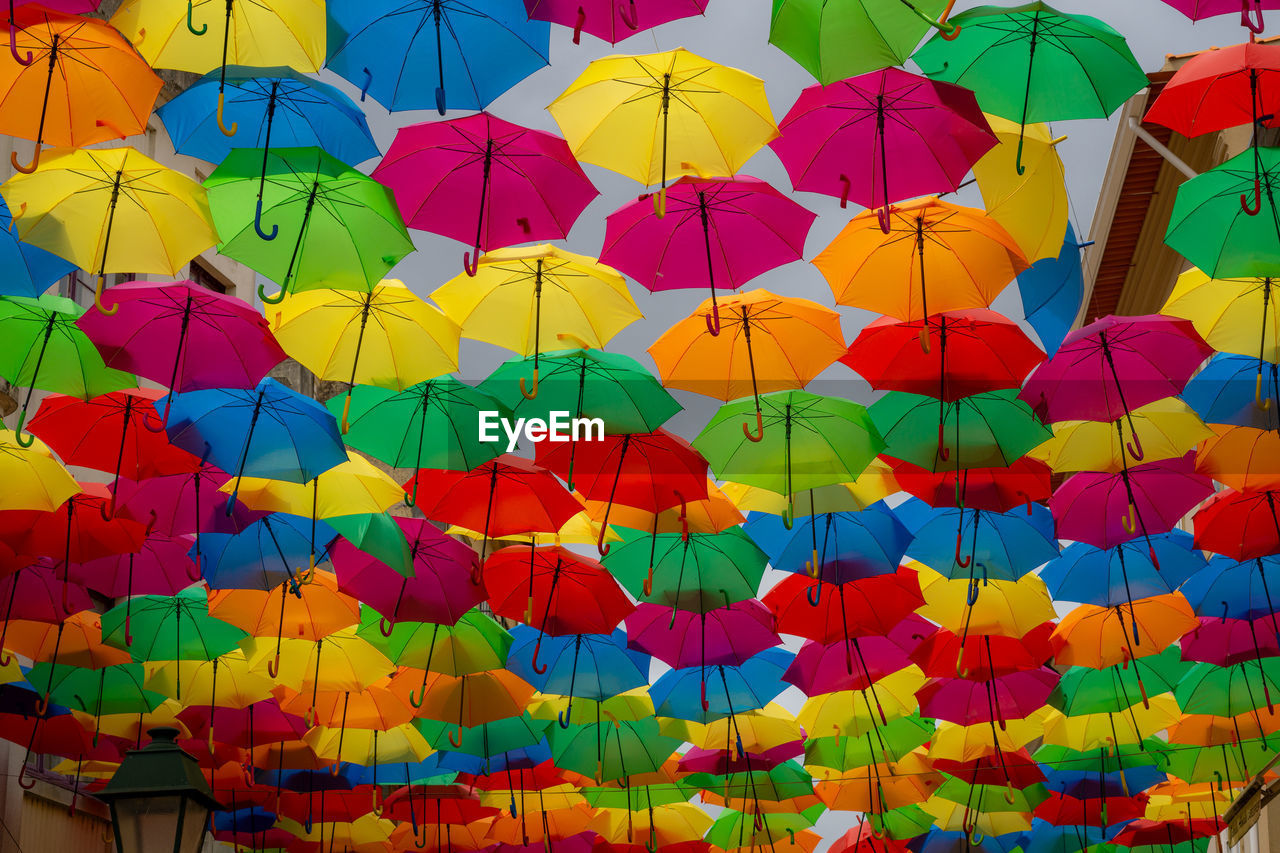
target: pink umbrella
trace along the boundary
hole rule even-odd
[[[160,283],[136,281],[113,287],[106,297],[109,315],[92,306],[76,323],[95,345],[108,366],[161,383],[176,393],[212,388],[254,388],[263,377],[286,357],[263,316],[243,300],[216,292],[192,282]],[[163,418],[167,422],[169,406],[167,401]]]
[[[1126,468],[1118,473],[1083,472],[1068,477],[1049,499],[1059,538],[1081,541],[1099,548],[1112,548],[1133,539],[1166,532],[1172,529],[1188,511],[1214,492],[1212,481],[1195,471],[1194,451],[1184,456]],[[1155,563],[1156,557],[1148,539],[1150,557]]]
[[[52,565],[40,563],[19,570],[0,580],[0,600],[5,602],[4,620],[0,627],[0,650],[3,649],[5,635],[11,619],[46,623],[52,625],[62,622],[68,614],[94,609],[94,605],[85,589],[77,583],[67,584],[64,591],[64,580],[60,580]],[[0,652],[0,657],[7,661],[9,656]]]
[[[693,747],[680,756],[677,767],[679,773],[709,773],[721,775],[771,769],[786,761],[804,754],[804,740],[797,740],[778,745],[764,752],[757,753],[747,752],[739,754],[735,749],[712,749]]]
[[[144,540],[141,550],[135,553],[113,555],[69,566],[68,578],[110,598],[125,598],[137,595],[174,595],[200,579],[200,572],[188,553],[195,537],[187,535],[172,535],[152,529]]]
[[[579,44],[582,30],[613,45],[635,34],[676,19],[703,14],[710,0],[524,0],[529,19],[542,20],[573,27],[573,44]]]
[[[824,86],[817,85],[806,88],[780,124],[781,135],[769,144],[784,164],[795,189],[839,197],[843,208],[850,199],[867,207],[880,207],[878,214],[882,231],[889,233],[888,205],[894,201],[955,190],[975,162],[998,142],[970,89],[934,80],[895,68],[886,68]]]
[[[1261,34],[1264,30],[1263,9],[1280,9],[1280,0],[1164,0],[1167,4],[1193,20],[1200,20],[1221,15],[1239,13],[1241,17],[1241,25],[1248,28],[1254,33]]]
[[[519,126],[482,112],[465,118],[412,125],[399,130],[389,150],[371,175],[392,189],[405,221],[410,227],[473,243],[475,254],[464,254],[464,268],[473,276],[481,252],[525,242],[565,238],[580,213],[598,194],[563,139],[552,134]]]
[[[847,655],[846,640],[825,644],[811,640],[806,641],[781,678],[810,696],[846,690],[866,690],[872,683],[913,664],[911,654],[922,641],[936,630],[936,626],[913,614],[903,619],[888,636],[874,635],[851,640],[857,650],[853,656]],[[853,663],[853,673],[849,672],[850,659]]]
[[[1218,666],[1228,666],[1265,657],[1280,657],[1280,629],[1276,615],[1272,613],[1255,620],[1199,616],[1199,626],[1180,639],[1182,660],[1207,662]]]
[[[1024,718],[1043,706],[1059,680],[1058,672],[1043,666],[1036,669],[1008,674],[985,680],[974,680],[956,677],[934,677],[916,692],[922,715],[944,720],[967,726],[982,723],[999,723],[1003,729],[1006,720]]]
[[[478,556],[472,548],[440,531],[422,519],[394,518],[404,533],[412,555],[413,577],[408,578],[341,538],[329,550],[341,590],[358,598],[382,614],[380,628],[385,636],[390,634],[390,626],[399,621],[419,621],[452,626],[471,608],[487,599],[485,586],[471,583],[472,572],[478,568]]]
[[[713,334],[719,333],[716,287],[735,290],[762,273],[802,258],[805,240],[816,216],[762,180],[751,177],[707,178],[685,176],[667,189],[666,216],[659,218],[645,195],[609,215],[601,260],[630,276],[652,291],[710,287],[713,311],[706,321]]]

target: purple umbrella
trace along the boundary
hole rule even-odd
[[[166,385],[172,394],[210,388],[254,388],[267,372],[286,358],[264,318],[247,302],[186,281],[166,284],[136,281],[113,287],[104,299],[111,316],[93,306],[76,323],[95,345],[108,366]],[[168,401],[163,418],[168,420]]]
[[[1084,542],[1099,548],[1112,548],[1139,537],[1145,538],[1172,530],[1184,515],[1214,491],[1211,480],[1195,472],[1195,451],[1184,456],[1122,469],[1120,473],[1082,472],[1067,478],[1050,499],[1050,508],[1055,519],[1057,535],[1061,538]],[[1149,555],[1154,564],[1157,558],[1148,538]]]
[[[473,244],[475,254],[464,254],[464,268],[473,277],[481,252],[525,242],[565,238],[581,212],[598,194],[563,139],[547,132],[528,129],[482,112],[465,118],[402,127],[371,176],[392,189],[406,225]]]
[[[817,85],[806,88],[780,124],[781,135],[769,144],[784,164],[795,189],[839,197],[843,208],[850,199],[866,207],[877,207],[881,229],[889,234],[888,205],[898,200],[956,190],[975,162],[998,142],[971,91],[953,84],[936,81],[895,68],[886,68],[824,86]]]
[[[1193,20],[1200,20],[1221,15],[1239,13],[1241,17],[1241,25],[1250,29],[1253,33],[1260,34],[1264,31],[1263,9],[1280,9],[1280,0],[1164,0],[1167,4]]]
[[[1060,676],[1053,670],[1042,666],[1037,669],[1010,673],[987,680],[974,680],[956,677],[934,677],[915,693],[919,701],[921,714],[966,726],[984,723],[998,723],[1003,729],[1007,720],[1024,718],[1043,706],[1057,684]]]
[[[607,218],[606,236],[600,260],[635,279],[651,291],[710,287],[713,310],[706,322],[714,335],[720,330],[715,286],[733,291],[767,270],[802,259],[805,239],[816,216],[768,184],[754,177],[708,178],[685,176],[667,189],[666,216],[659,218],[645,196],[620,208]]]
[[[412,558],[413,577],[407,578],[340,537],[329,552],[336,572],[340,589],[364,602],[383,615],[379,628],[385,636],[390,636],[390,626],[399,621],[419,621],[452,626],[470,609],[486,599],[487,593],[484,586],[471,583],[472,570],[478,571],[479,563],[477,553],[465,544],[448,536],[423,519],[394,518],[406,537]]]
[[[856,648],[855,654],[849,655],[846,641],[825,644],[810,640],[806,641],[781,678],[809,696],[847,690],[864,690],[875,681],[913,664],[911,654],[924,639],[936,631],[936,626],[913,614],[903,619],[888,636],[873,635],[849,640]],[[851,660],[853,672],[849,672]]]

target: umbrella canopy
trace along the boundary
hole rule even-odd
[[[1029,261],[1057,258],[1066,240],[1074,246],[1074,236],[1068,237],[1070,206],[1066,188],[1065,169],[1056,147],[1066,136],[1053,137],[1046,124],[1039,123],[1024,127],[998,116],[988,115],[987,119],[998,141],[995,147],[974,164],[973,173],[989,215],[1005,228],[1016,241]],[[1017,171],[1018,143],[1023,143],[1022,157],[1024,172]]]
[[[1270,275],[1280,257],[1280,230],[1276,226],[1277,206],[1276,191],[1280,189],[1280,151],[1264,147],[1245,152],[1180,185],[1164,242],[1200,269],[1216,279]],[[1243,207],[1242,196],[1250,206]]]
[[[573,43],[578,44],[583,31],[615,45],[635,34],[671,21],[704,13],[709,0],[592,0],[584,3],[573,0],[525,0],[525,7],[531,19],[544,20],[573,28]]]
[[[0,261],[8,272],[8,277],[0,286],[0,295],[37,298],[59,279],[75,269],[75,265],[47,251],[19,240],[13,230],[13,218],[6,203],[0,197],[0,245]]]

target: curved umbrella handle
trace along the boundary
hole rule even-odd
[[[608,555],[611,549],[611,544],[604,541],[609,529],[607,524],[602,523],[600,526],[600,531],[597,538],[597,550],[601,557]]]
[[[1255,406],[1261,410],[1266,411],[1270,409],[1272,401],[1269,395],[1264,401],[1261,394],[1263,376],[1261,366],[1256,376],[1255,387],[1255,398],[1254,400]]]
[[[714,304],[712,308],[712,312],[705,316],[705,320],[708,332],[711,336],[719,336],[721,329],[720,317],[719,315],[718,304]]]
[[[1031,516],[1033,513],[1033,502],[1031,496],[1025,490],[1018,489],[1015,494],[1024,500],[1026,516]]]
[[[105,290],[105,274],[99,274],[96,281],[94,297],[95,306],[98,311],[107,316],[112,316],[119,312],[119,304],[113,304],[109,309],[103,304],[102,300]]]
[[[811,560],[806,562],[806,571],[809,577],[816,580],[819,576],[821,571],[821,566],[819,562],[817,549],[816,548],[811,551]]]
[[[962,557],[962,546],[963,538],[961,533],[958,533],[956,538],[955,555],[955,563],[961,568],[968,568],[971,563],[972,557]]]
[[[420,708],[425,699],[426,689],[425,677],[424,682],[417,695],[411,690],[408,695],[409,702],[415,709]]]
[[[464,257],[463,266],[465,274],[469,277],[475,277],[478,270],[478,265],[481,254],[480,248],[477,246],[475,249],[475,258],[473,262],[471,251],[464,252]]]
[[[888,205],[876,209],[876,214],[877,222],[882,233],[886,235],[891,233],[890,207]]]
[[[1260,178],[1254,178],[1253,198],[1251,203],[1247,194],[1240,194],[1240,203],[1244,212],[1251,217],[1259,214],[1261,206],[1261,183]]]
[[[20,413],[19,418],[14,431],[15,439],[19,445],[25,448],[31,448],[35,442],[36,438],[32,433],[27,433],[24,439],[23,427],[28,413],[25,410]]]
[[[197,582],[203,579],[203,575],[201,567],[201,555],[198,551],[196,557],[192,560],[191,565],[186,571],[188,578],[193,582]]]
[[[417,849],[425,849],[427,842],[426,832],[424,827],[420,838],[416,832],[414,835],[414,847]]]
[[[634,31],[638,29],[638,16],[635,4],[635,0],[629,0],[629,3],[625,5],[619,5],[618,11],[619,16],[623,22],[630,30]]]
[[[546,673],[548,669],[548,665],[544,664],[540,666],[537,659],[539,654],[542,636],[540,635],[535,644],[535,646],[531,660],[531,665],[535,673],[541,675]]]
[[[274,680],[278,677],[280,661],[280,656],[278,653],[272,661],[268,662],[267,668],[269,676]]]
[[[389,638],[392,634],[394,627],[394,623],[390,622],[384,617],[379,619],[379,631],[384,638]]]
[[[980,586],[979,581],[975,578],[970,581],[967,591],[966,597],[966,601],[969,607],[973,607],[977,602],[980,592]]]
[[[586,21],[586,12],[584,6],[579,6],[575,23],[573,28],[572,43],[576,45],[580,44],[581,33]]]
[[[35,713],[37,717],[44,717],[48,710],[50,703],[50,695],[47,691],[41,698],[36,701],[35,708]]]
[[[653,194],[653,207],[655,215],[660,219],[665,217],[666,213],[666,188],[662,187],[660,190]]]
[[[265,241],[270,241],[275,239],[278,234],[279,228],[278,224],[273,224],[270,233],[265,232],[262,226],[263,200],[258,198],[256,204],[254,223],[254,228],[259,238]]]
[[[1025,125],[1020,130],[1015,164],[1017,174],[1020,176],[1025,174],[1027,168],[1022,164],[1022,159],[1024,144]]]
[[[481,586],[483,582],[482,575],[482,565],[478,562],[473,564],[470,571],[470,582],[475,586]]]
[[[1122,526],[1126,532],[1132,535],[1136,532],[1136,506],[1130,501],[1128,512],[1121,517],[1121,522]]]
[[[13,59],[20,65],[24,67],[30,66],[34,61],[34,53],[31,51],[27,51],[25,60],[20,56],[16,43],[16,33],[18,29],[15,24],[10,24],[9,31],[9,48]]]
[[[811,606],[816,608],[820,602],[822,585],[821,582],[816,582],[811,588],[806,591],[806,599]]]
[[[435,104],[438,114],[442,116],[446,114],[446,92],[443,86],[435,88]]]
[[[918,337],[921,350],[927,355],[931,352],[930,337],[930,331],[927,319],[922,324]]]
[[[512,793],[509,806],[509,810],[513,819],[518,819],[519,815],[517,804],[514,793]]]
[[[233,121],[229,127],[225,124],[223,117],[225,96],[223,92],[219,92],[216,113],[216,117],[218,128],[224,136],[231,137],[235,135],[238,129],[238,123]]]
[[[1139,435],[1134,431],[1132,434],[1132,443],[1126,442],[1126,448],[1135,461],[1142,461],[1144,458],[1144,452]]]
[[[456,749],[460,749],[461,745],[462,745],[460,727],[448,732],[448,742]]]
[[[840,207],[843,209],[847,208],[848,199],[851,188],[851,182],[847,175],[841,174],[839,179],[843,187],[840,197]]]
[[[29,164],[24,165],[19,162],[17,156],[16,151],[12,151],[10,157],[10,161],[13,168],[18,172],[25,174],[30,174],[36,171],[40,162],[42,146],[37,142],[33,155],[33,157]]]
[[[1251,0],[1242,0],[1241,25],[1249,29],[1252,34],[1262,34],[1265,29],[1261,4],[1258,0],[1253,0],[1256,11],[1256,24],[1250,14],[1250,4]]]
[[[275,296],[268,296],[262,284],[259,284],[257,290],[258,299],[267,304],[278,304],[282,302],[286,296],[286,292],[284,288]]]
[[[572,706],[571,701],[566,707],[566,709],[557,713],[557,720],[559,727],[563,730],[567,730],[570,725],[570,721]]]
[[[193,14],[193,4],[192,0],[188,0],[188,5],[186,17],[186,25],[189,32],[196,37],[204,35],[207,31],[208,27],[207,23],[202,25],[200,29],[197,30],[194,25]]]
[[[756,429],[754,434],[747,423],[742,424],[742,429],[746,438],[754,443],[757,443],[762,440],[764,433],[764,427],[762,417],[762,412],[758,407],[756,410]]]
[[[166,404],[165,415],[162,417],[156,413],[153,409],[146,411],[142,420],[142,425],[150,432],[159,434],[166,431],[167,423],[167,417],[169,409],[169,403],[167,400]],[[169,396],[172,397],[172,391]]]
[[[27,772],[28,766],[25,760],[24,760],[17,780],[20,787],[26,790],[31,790],[35,785],[37,780],[33,778],[28,780],[27,777]]]
[[[526,389],[526,384],[525,377],[520,377],[519,383],[521,395],[527,400],[533,400],[537,398],[539,387],[539,368],[534,368],[531,389]]]

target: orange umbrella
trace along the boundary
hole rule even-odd
[[[928,762],[916,754],[909,754],[901,761],[888,764],[875,764],[851,768],[841,772],[829,772],[819,777],[815,790],[820,799],[831,809],[880,814],[890,810],[923,802],[939,787],[944,779],[943,775],[932,770]]]
[[[486,837],[493,818],[484,818],[467,823],[444,822],[435,824],[438,831],[433,830],[434,835],[427,833],[425,843],[419,844],[420,838],[413,824],[407,821],[399,823],[390,835],[392,849],[398,851],[417,850],[453,853],[453,851],[478,851],[490,847],[493,843]]]
[[[314,718],[314,725],[331,728],[344,727],[387,730],[409,723],[413,718],[413,711],[402,697],[392,692],[386,681],[366,687],[363,691],[317,690],[314,697],[308,692],[294,692],[279,703],[283,711],[305,717],[311,711]]]
[[[10,620],[5,638],[5,649],[25,656],[36,662],[54,662],[70,666],[97,668],[132,662],[129,652],[103,643],[100,614],[90,611],[83,611],[69,616],[60,623],[54,624],[24,620]]]
[[[1168,735],[1170,742],[1203,746],[1214,746],[1238,744],[1241,740],[1262,738],[1280,731],[1280,714],[1260,714],[1256,710],[1243,713],[1234,717],[1207,715],[1184,715],[1178,723],[1170,727]]]
[[[594,816],[594,811],[585,805],[556,809],[533,808],[534,795],[528,795],[531,816],[523,809],[517,818],[502,812],[492,819],[487,836],[489,843],[516,845],[535,843],[550,839],[561,839],[586,831]],[[539,798],[542,792],[538,791]]]
[[[1176,592],[1133,601],[1131,607],[1082,605],[1069,612],[1059,623],[1050,638],[1055,662],[1060,666],[1082,666],[1100,669],[1110,666],[1127,664],[1130,660],[1157,654],[1200,624],[1183,594]]]
[[[867,211],[855,217],[813,262],[831,285],[837,303],[892,316],[903,321],[916,321],[938,312],[989,307],[999,293],[1029,265],[1020,247],[1010,234],[982,210],[954,205],[933,197],[892,206],[889,233],[882,232],[875,211]],[[928,323],[921,328],[922,345],[928,346]]]
[[[650,530],[653,534],[678,532],[719,533],[728,528],[744,523],[745,519],[737,507],[713,481],[708,480],[707,488],[708,496],[705,500],[690,501],[681,506],[655,513],[647,510],[614,503],[607,513],[610,523],[637,530]],[[584,501],[590,518],[598,523],[605,517],[608,504],[603,501]]]
[[[116,29],[99,20],[53,13],[27,4],[16,11],[13,36],[18,52],[13,55],[18,61],[0,63],[0,133],[36,141],[35,155],[29,166],[20,164],[15,151],[10,154],[13,167],[23,173],[33,172],[39,163],[41,143],[75,148],[143,132],[163,82]]]
[[[1197,451],[1196,466],[1198,472],[1207,475],[1229,487],[1241,491],[1280,488],[1280,467],[1276,464],[1280,457],[1280,434],[1274,431],[1242,426],[1215,424],[1210,427],[1215,434],[1201,443]]]
[[[329,572],[317,571],[307,583],[298,584],[296,594],[291,591],[292,583],[287,581],[273,590],[231,589],[211,591],[209,598],[210,615],[234,625],[254,636],[317,640],[343,628],[360,624],[359,600],[338,591],[336,576]]]
[[[414,706],[416,716],[456,724],[460,727],[470,727],[521,714],[534,694],[534,688],[514,673],[504,669],[485,671],[456,677],[430,671],[424,680],[422,670],[403,668],[390,680],[389,690]],[[449,731],[450,743],[458,733],[456,747],[461,745],[460,733]]]

